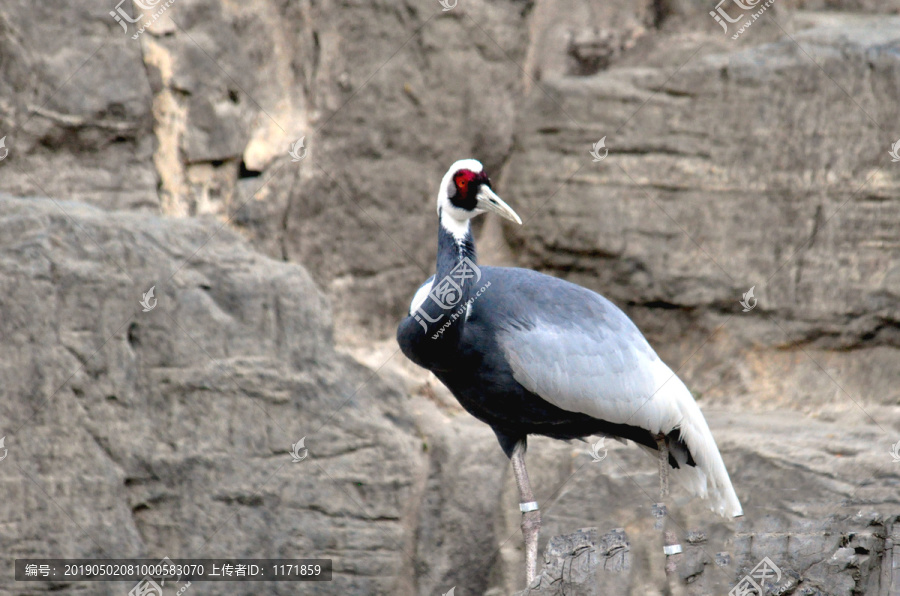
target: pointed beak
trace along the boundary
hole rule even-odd
[[[486,211],[492,212],[504,218],[515,222],[521,225],[522,221],[518,214],[495,193],[486,184],[482,184],[476,196],[477,204],[477,208]]]

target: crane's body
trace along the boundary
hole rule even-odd
[[[398,341],[404,354],[414,362],[436,374],[469,413],[491,426],[513,466],[522,496],[529,582],[534,575],[537,530],[541,522],[524,467],[524,449],[529,433],[564,439],[599,435],[631,440],[644,448],[661,453],[675,475],[694,494],[709,499],[711,507],[721,515],[742,516],[741,507],[706,421],[685,385],[658,356],[631,320],[609,300],[586,288],[532,270],[478,266],[468,220],[488,210],[521,223],[518,217],[491,189],[478,161],[464,160],[453,165],[443,179],[437,202],[440,222],[436,274],[420,288],[398,330]]]

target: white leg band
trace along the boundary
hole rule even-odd
[[[664,546],[664,555],[671,555],[678,554],[682,552],[682,548],[680,544],[674,545],[668,545]]]
[[[519,507],[522,513],[525,513],[538,510],[539,508],[537,501],[530,501],[532,502],[520,503]]]

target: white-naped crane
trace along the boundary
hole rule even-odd
[[[596,435],[631,440],[659,457],[661,486],[667,487],[669,472],[695,495],[709,500],[711,508],[722,516],[742,516],[742,508],[707,422],[686,386],[657,355],[632,321],[606,298],[581,286],[527,269],[478,266],[469,220],[488,211],[520,224],[522,219],[494,192],[480,162],[468,158],[454,163],[440,182],[437,204],[439,222],[436,273],[417,290],[407,316],[399,325],[397,338],[404,355],[435,374],[470,414],[491,426],[511,462],[520,497],[528,585],[535,578],[540,515],[525,468],[526,437],[531,434],[566,440]]]

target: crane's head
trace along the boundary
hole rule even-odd
[[[445,226],[465,227],[471,218],[489,211],[520,224],[522,220],[492,189],[488,176],[484,173],[482,163],[473,159],[464,159],[454,163],[443,177],[438,195],[437,212]]]

